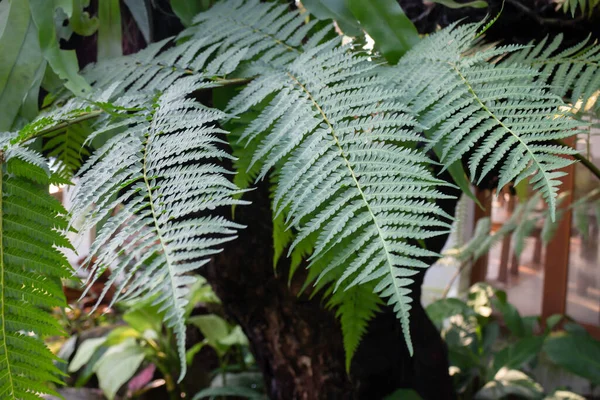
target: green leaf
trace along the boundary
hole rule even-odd
[[[420,41],[419,36],[416,28],[395,0],[381,0],[375,1],[353,0],[347,0],[349,8],[365,30],[373,39],[376,46],[391,64],[396,64],[401,57],[415,45]]]
[[[546,339],[543,349],[550,359],[554,363],[577,375],[587,379],[596,385],[600,385],[600,343],[589,335],[561,333],[552,335]]]
[[[126,341],[133,340],[140,338],[142,334],[135,329],[129,326],[120,326],[112,330],[108,335],[107,334],[105,345],[110,346],[118,345]]]
[[[119,0],[104,0],[99,2],[98,7],[98,13],[100,22],[98,30],[98,60],[103,60],[109,58],[117,57],[123,55],[122,44],[122,38],[121,17],[120,4]]]
[[[230,332],[229,324],[225,320],[218,316],[213,314],[209,314],[205,315],[201,315],[192,317],[188,320],[189,323],[198,327],[211,347],[221,354],[226,352],[228,347],[221,343],[221,340],[227,338]]]
[[[99,385],[108,399],[113,400],[117,392],[127,381],[133,377],[143,361],[145,356],[144,351],[135,340],[130,338],[126,340],[118,345],[110,347],[97,363],[94,369],[99,381]]]
[[[509,395],[516,395],[520,398],[533,399],[537,399],[543,395],[543,389],[540,385],[523,372],[506,368],[502,368],[495,376],[493,381],[487,383],[475,394],[474,399],[479,400],[497,400]]]
[[[586,398],[575,393],[569,391],[563,390],[557,390],[552,393],[544,398],[544,400],[586,400]]]
[[[239,325],[233,328],[228,335],[220,339],[218,343],[228,346],[240,345],[243,346],[248,346],[249,344],[248,340],[243,331]]]
[[[188,366],[192,366],[191,365],[196,354],[201,351],[204,346],[208,344],[207,341],[203,341],[197,343],[189,349],[186,352],[186,362]]]
[[[54,21],[55,9],[55,5],[52,1],[42,0],[29,0],[31,5],[30,9],[34,22],[37,27],[40,46],[43,54],[53,70],[61,79],[65,81],[64,86],[77,95],[87,94],[91,89],[88,83],[78,73],[79,68],[75,50],[61,50],[58,43]]]
[[[506,293],[502,291],[497,291],[496,296],[492,301],[494,307],[498,309],[502,315],[502,316],[507,327],[511,332],[514,335],[518,337],[523,337],[525,332],[523,322],[519,312],[518,311],[515,306],[509,303],[506,298]]]
[[[159,311],[159,307],[157,306],[147,305],[127,311],[123,316],[123,320],[129,324],[134,329],[142,334],[148,330],[158,332],[162,332],[162,317]]]
[[[0,131],[7,131],[11,129],[26,96],[30,89],[35,83],[38,71],[44,61],[42,56],[36,27],[31,18],[27,0],[2,3],[3,14],[6,19],[6,24],[2,24],[0,40],[0,91]],[[37,107],[37,98],[35,106]]]
[[[265,400],[266,396],[252,389],[245,387],[228,386],[226,387],[213,387],[204,389],[197,393],[191,400],[198,400],[210,397],[223,396],[231,396],[240,397],[248,399]]]
[[[542,336],[534,336],[519,340],[519,341],[504,348],[497,353],[494,359],[494,373],[504,367],[510,369],[520,369],[525,364],[533,360],[540,352],[544,343],[545,338]]]
[[[447,298],[434,301],[426,307],[426,312],[429,317],[436,326],[439,331],[442,327],[445,319],[458,314],[467,315],[473,315],[473,310],[462,300],[455,298]]]
[[[488,7],[488,3],[483,0],[476,0],[470,1],[463,3],[459,3],[453,0],[429,0],[435,3],[440,4],[453,9],[458,9],[467,7],[476,8],[484,8]]]
[[[211,4],[211,2],[207,0],[171,0],[171,6],[174,12],[181,21],[184,26],[188,26],[192,25],[193,17],[202,11],[208,9]]]
[[[547,331],[551,331],[557,324],[563,320],[564,316],[560,314],[556,314],[549,316],[546,320],[546,327]]]
[[[302,3],[309,12],[317,18],[322,20],[331,19],[335,20],[342,31],[349,36],[357,36],[361,35],[362,31],[361,27],[353,13],[349,10],[345,0],[303,0]]]
[[[98,338],[94,338],[88,339],[82,342],[77,349],[74,357],[70,363],[67,371],[72,373],[77,371],[89,362],[96,350],[106,342],[106,337],[100,337]]]

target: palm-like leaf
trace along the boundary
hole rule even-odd
[[[71,269],[67,260],[57,247],[72,248],[61,231],[67,227],[66,212],[58,201],[48,194],[47,185],[52,181],[46,169],[24,160],[32,160],[37,164],[44,158],[26,148],[6,144],[2,153],[2,170],[0,174],[0,352],[0,399],[38,399],[40,394],[56,394],[45,382],[61,383],[60,373],[53,363],[56,359],[41,339],[47,336],[63,334],[62,328],[49,312],[50,307],[65,307],[61,279],[71,276]]]

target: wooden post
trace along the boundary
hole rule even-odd
[[[504,283],[508,283],[508,265],[511,252],[511,235],[505,235],[502,240],[501,254],[499,268],[498,277],[498,281]],[[516,201],[514,196],[510,195],[507,206],[507,221],[511,217],[514,211]]]
[[[546,255],[544,263],[544,282],[542,302],[542,317],[546,318],[551,315],[556,314],[565,314],[566,310],[566,299],[567,293],[568,271],[572,213],[568,207],[571,205],[573,197],[575,165],[572,164],[562,170],[568,174],[561,178],[562,183],[560,187],[560,191],[568,191],[568,196],[561,204],[559,208],[563,210],[564,215],[560,222],[555,235],[548,245],[546,251]],[[575,137],[572,137],[564,142],[573,148],[575,144]]]
[[[491,217],[492,201],[492,194],[490,190],[484,190],[476,189],[476,197],[483,207],[483,209],[475,204],[474,227],[481,218],[487,217]],[[470,284],[472,284],[485,281],[488,267],[488,254],[486,253],[477,260],[474,263],[470,273]]]

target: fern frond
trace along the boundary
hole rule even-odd
[[[66,212],[58,201],[48,194],[47,185],[52,182],[47,165],[39,166],[41,156],[27,148],[5,147],[2,153],[2,170],[0,174],[0,319],[0,399],[38,399],[43,394],[57,394],[42,382],[61,384],[60,371],[53,363],[57,359],[45,345],[42,339],[47,336],[64,334],[59,323],[49,312],[50,307],[63,307],[66,303],[62,289],[61,278],[70,277],[72,273],[69,263],[57,247],[72,248],[62,231],[67,225]]]
[[[333,293],[327,305],[332,308],[336,309],[336,315],[340,320],[343,335],[346,365],[346,369],[349,373],[352,359],[364,334],[366,333],[369,322],[379,310],[381,300],[378,295],[374,293],[372,284],[355,286],[346,291],[337,291]]]
[[[520,46],[506,46],[468,53],[479,25],[471,24],[443,30],[423,40],[396,66],[394,79],[408,96],[405,100],[417,115],[420,123],[426,127],[431,147],[438,146],[445,169],[467,157],[471,180],[478,183],[493,172],[499,175],[499,189],[511,182],[517,183],[527,178],[535,189],[540,191],[547,202],[554,218],[559,180],[565,173],[558,170],[570,164],[572,160],[563,156],[575,154],[575,150],[554,141],[574,135],[579,124],[559,109],[565,104],[537,80],[539,73],[533,68],[518,65],[496,64],[491,61],[501,55],[519,50]]]
[[[226,142],[217,137],[225,132],[215,126],[215,122],[225,117],[224,113],[204,106],[186,97],[192,92],[213,84],[203,82],[202,77],[188,76],[175,81],[162,93],[157,93],[148,103],[140,102],[143,98],[120,97],[118,105],[142,109],[136,113],[127,113],[127,129],[123,130],[121,121],[111,122],[102,129],[110,129],[114,123],[120,130],[96,152],[82,168],[82,175],[73,197],[73,218],[85,221],[82,229],[89,229],[121,203],[125,205],[104,224],[92,246],[86,263],[92,265],[89,283],[93,283],[109,266],[113,270],[99,301],[113,284],[118,290],[113,302],[125,291],[125,299],[149,299],[165,313],[165,324],[175,330],[181,363],[181,378],[185,373],[185,334],[184,313],[189,284],[195,279],[187,274],[206,264],[224,242],[235,239],[235,231],[242,227],[212,213],[215,208],[247,203],[233,198],[240,190],[225,177],[230,172],[210,161],[220,158],[231,159],[230,155],[218,147]],[[116,278],[122,274],[127,278],[117,284]]]
[[[547,36],[535,46],[530,46],[512,54],[503,64],[508,65],[527,65],[540,71],[539,79],[548,84],[549,89],[557,95],[564,98],[572,105],[569,111],[576,113],[592,110],[600,111],[600,103],[597,99],[600,95],[600,45],[596,41],[591,42],[589,38],[567,49],[561,50],[563,42],[563,35],[559,34],[550,41]]]
[[[47,140],[44,144],[43,150],[46,155],[54,160],[52,168],[62,177],[69,180],[81,166],[83,157],[89,156],[90,154],[88,149],[85,145],[86,140],[91,130],[89,123],[85,122],[80,122],[82,123],[70,125],[61,130],[56,131],[44,136]]]
[[[302,46],[302,52],[289,63],[271,64],[230,102],[229,108],[240,113],[257,104],[268,101],[262,112],[241,136],[245,142],[259,141],[252,161],[262,163],[259,179],[281,160],[285,160],[280,172],[273,202],[276,215],[286,213],[286,223],[298,231],[290,251],[313,234],[317,237],[311,259],[313,265],[334,255],[322,274],[330,276],[332,271],[341,269],[337,284],[347,289],[373,281],[377,292],[388,300],[401,320],[408,348],[412,352],[409,324],[411,276],[429,265],[417,258],[435,254],[419,247],[415,241],[447,231],[450,226],[444,219],[449,217],[434,203],[445,196],[435,188],[442,182],[434,178],[426,166],[432,162],[418,151],[400,144],[422,140],[414,130],[417,124],[397,98],[397,92],[382,88],[383,79],[372,72],[376,66],[364,57],[351,54],[349,48],[340,46],[338,39],[324,43],[314,40]],[[250,46],[246,54],[258,52]]]

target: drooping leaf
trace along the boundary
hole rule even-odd
[[[97,44],[97,56],[98,60],[104,60],[110,58],[121,56],[123,54],[122,41],[121,12],[119,0],[103,0],[98,3],[98,10],[99,22]]]

